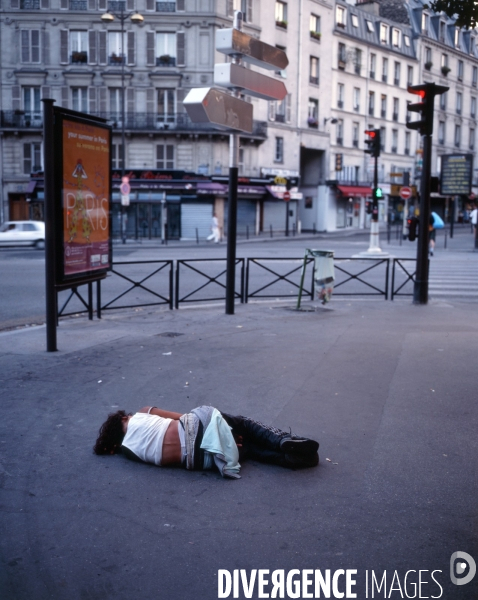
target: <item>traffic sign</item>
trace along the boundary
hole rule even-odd
[[[225,28],[216,30],[216,50],[229,56],[235,56],[240,55],[243,60],[260,67],[275,71],[286,69],[289,63],[286,53],[282,50],[274,46],[265,43],[235,28]]]
[[[285,202],[289,202],[291,198],[291,195],[289,191],[285,191],[283,194],[283,199]]]
[[[192,88],[184,100],[183,104],[189,116],[194,123],[209,122],[219,127],[252,133],[253,125],[253,109],[252,104],[230,95],[224,92],[214,88]]]
[[[400,197],[405,200],[409,199],[412,195],[412,190],[410,187],[406,186],[402,186],[399,193]]]
[[[234,89],[241,88],[245,89],[249,95],[266,100],[283,100],[287,94],[287,90],[283,82],[233,63],[217,63],[214,68],[214,83],[226,88],[230,88]]]
[[[122,178],[122,182],[120,186],[120,190],[121,194],[125,195],[129,195],[131,191],[131,188],[129,183],[129,179],[126,175]]]

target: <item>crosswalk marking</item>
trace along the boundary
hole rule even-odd
[[[437,297],[444,298],[448,297],[457,299],[461,298],[469,300],[474,299],[478,300],[478,270],[477,257],[473,254],[462,257],[453,256],[453,260],[442,260],[431,257],[430,261],[429,280],[429,293],[431,298]]]

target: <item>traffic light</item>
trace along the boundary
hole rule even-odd
[[[373,195],[374,199],[379,200],[383,199],[383,190],[379,187],[378,187],[374,189]]]
[[[335,171],[342,171],[343,167],[343,154],[339,153],[341,154],[336,154],[335,159]]]
[[[381,138],[379,129],[375,129],[373,130],[365,130],[365,134],[370,137],[365,140],[365,144],[369,147],[364,150],[365,153],[369,153],[374,157],[379,157],[381,148]]]
[[[373,205],[371,201],[366,201],[366,213],[368,214],[372,214],[373,210]]]
[[[434,83],[427,83],[413,86],[408,86],[408,92],[420,96],[421,102],[412,104],[408,104],[407,109],[408,111],[421,113],[421,120],[406,123],[406,128],[414,130],[418,130],[421,135],[433,135],[434,101],[435,95],[440,95],[448,91],[449,87],[445,86],[441,86]]]
[[[407,219],[408,231],[408,237],[409,241],[413,241],[417,238],[418,234],[418,218],[414,216]]]

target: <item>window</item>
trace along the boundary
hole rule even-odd
[[[400,30],[396,28],[392,28],[392,45],[397,48],[400,47],[400,42],[401,34]]]
[[[370,77],[371,79],[375,79],[376,67],[376,54],[372,53],[371,52],[370,59]]]
[[[284,68],[284,70],[280,70],[275,72],[275,74],[283,78],[286,78],[287,76],[287,72]],[[284,51],[282,52],[286,52],[286,48],[287,47],[276,44],[275,47],[278,49]]]
[[[462,60],[458,60],[458,79],[461,81],[463,81],[464,71],[464,63]]]
[[[446,54],[442,54],[441,57],[441,67],[447,67],[448,65],[448,55]]]
[[[369,93],[368,112],[369,116],[374,116],[375,102],[375,92],[371,91]]]
[[[441,43],[445,43],[446,29],[446,25],[444,21],[440,21],[439,28],[439,40]]]
[[[382,118],[386,118],[386,110],[387,96],[382,94],[381,97],[381,116]]]
[[[399,62],[395,62],[394,65],[394,85],[398,86],[400,85],[400,81],[401,65]]]
[[[454,43],[456,48],[460,46],[460,30],[457,28],[455,28]]]
[[[274,162],[282,163],[284,158],[283,152],[284,146],[283,141],[284,143],[284,138],[280,137],[276,137],[275,140],[275,151]]]
[[[82,64],[87,63],[88,57],[88,42],[87,35],[88,35],[86,31],[70,31],[69,39],[70,41],[70,62],[74,64]]]
[[[119,119],[122,111],[122,88],[109,88],[109,105],[110,113],[116,116],[116,119]],[[115,118],[113,115],[112,118]]]
[[[125,62],[125,58],[124,47],[122,43],[121,36],[121,32],[108,32],[108,48],[109,64],[114,65],[121,64]]]
[[[344,123],[342,119],[337,120],[336,133],[336,144],[341,146],[342,144],[343,146],[343,131]]]
[[[156,147],[156,168],[170,170],[175,168],[174,159],[174,145],[170,144],[158,144]]]
[[[438,140],[439,144],[443,145],[445,141],[445,123],[444,121],[440,121],[439,123],[438,132]]]
[[[410,37],[408,35],[404,35],[404,40],[405,46],[410,47]]]
[[[478,67],[474,66],[473,65],[472,72],[472,86],[475,87],[477,86],[478,74]]]
[[[24,63],[40,63],[40,30],[21,30],[21,61]]]
[[[358,28],[359,27],[359,23],[358,16],[353,14],[352,16],[351,14],[352,25],[354,28]]]
[[[86,87],[77,87],[71,89],[72,99],[72,109],[81,112],[88,112],[88,91]]]
[[[353,91],[353,109],[356,113],[360,111],[360,89],[358,88],[354,88]]]
[[[309,80],[311,84],[319,85],[319,60],[317,57],[311,56],[310,59],[310,73]]]
[[[461,92],[457,92],[456,95],[456,112],[457,114],[461,114],[462,112],[462,94]]]
[[[170,88],[157,90],[157,121],[160,129],[165,124],[170,124],[175,122],[175,90]]]
[[[454,145],[459,148],[461,143],[461,125],[457,124],[455,127]]]
[[[338,65],[339,69],[345,69],[346,59],[346,49],[345,44],[339,42],[338,47]]]
[[[283,28],[287,29],[287,3],[279,1],[276,1],[275,6],[275,17],[276,25]]]
[[[111,154],[112,168],[119,170],[123,168],[123,148],[122,144],[118,143],[113,143],[111,147]]]
[[[284,123],[290,120],[290,115],[288,118],[288,110],[290,110],[290,93],[281,101],[277,101],[273,104],[275,104],[275,116],[274,121]]]
[[[311,14],[310,19],[310,36],[315,39],[320,40],[321,36],[320,21],[320,17],[314,14]]]
[[[394,121],[398,121],[399,111],[399,99],[397,98],[393,98],[393,119]]]
[[[338,85],[337,92],[337,107],[342,109],[344,106],[344,84],[339,83]]]
[[[360,75],[361,71],[362,61],[362,51],[356,47],[355,52],[355,56],[354,63],[355,73],[359,75]]]
[[[355,122],[353,124],[352,134],[352,139],[353,147],[358,148],[359,144],[359,123]]]
[[[308,105],[308,127],[318,128],[318,124],[319,104],[317,99],[309,98]]]
[[[388,58],[383,58],[382,63],[382,81],[386,83],[388,78]]]
[[[431,68],[432,64],[432,51],[430,47],[426,47],[425,50],[425,68],[429,70]]]
[[[392,132],[392,143],[391,152],[393,153],[397,153],[398,145],[398,131],[397,129],[393,129]]]
[[[31,173],[43,170],[42,164],[42,160],[41,143],[23,143],[23,173],[27,175]]]
[[[474,150],[475,131],[475,129],[470,128],[469,133],[469,148],[470,150]]]
[[[413,68],[412,66],[408,66],[407,69],[407,84],[408,86],[413,85]]]
[[[380,132],[381,150],[383,151],[385,150],[386,140],[386,131],[385,127],[380,127]]]
[[[367,29],[370,33],[373,33],[374,31],[374,26],[372,22],[366,19],[366,23]]]
[[[440,100],[440,109],[442,110],[446,110],[447,102],[447,93],[445,92],[439,96]]]
[[[423,34],[426,35],[428,34],[429,22],[429,16],[424,11],[422,14],[421,29]]]
[[[381,23],[380,26],[380,42],[383,44],[388,44],[389,29],[388,25]]]
[[[411,140],[410,132],[408,131],[406,132],[405,133],[405,144],[404,153],[407,155],[411,154],[410,153],[410,138]]]
[[[346,13],[345,8],[341,6],[337,6],[336,9],[336,23],[338,26],[345,27],[346,23]]]
[[[476,116],[476,97],[471,97],[471,101],[470,116],[473,118],[477,117]]]
[[[25,120],[37,121],[39,126],[42,120],[41,115],[40,87],[23,87],[23,109],[25,113]]]
[[[177,51],[176,34],[172,33],[156,33],[156,66],[169,67],[174,67],[176,64]]]

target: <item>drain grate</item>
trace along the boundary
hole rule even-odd
[[[165,337],[172,338],[184,335],[183,333],[173,332],[163,332],[156,335],[159,337]]]

